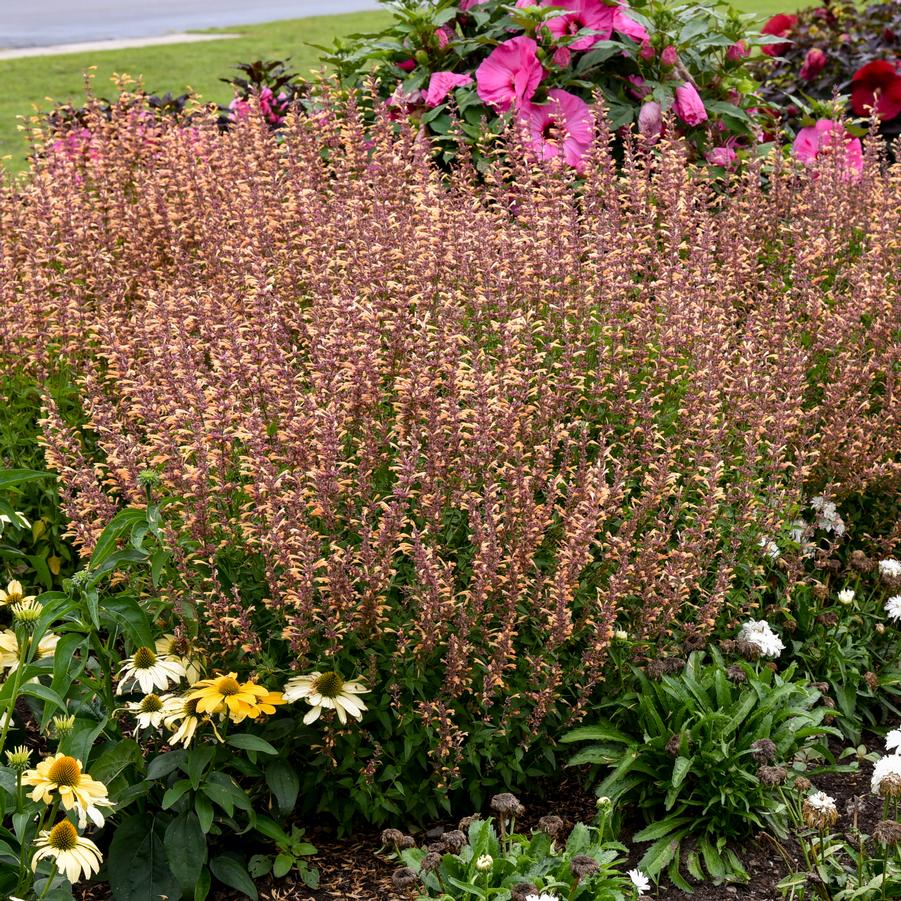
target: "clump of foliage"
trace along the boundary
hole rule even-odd
[[[695,651],[683,666],[651,666],[654,679],[635,668],[636,689],[609,702],[610,720],[579,728],[562,737],[565,742],[592,742],[570,760],[570,765],[590,763],[610,769],[595,790],[615,803],[633,801],[651,823],[633,838],[652,843],[639,865],[653,876],[665,871],[674,884],[690,891],[681,870],[682,866],[696,879],[743,880],[748,878],[732,843],[767,828],[785,835],[786,819],[784,807],[772,791],[772,785],[785,781],[798,753],[828,755],[825,737],[841,733],[824,723],[832,711],[820,703],[822,693],[797,677],[795,664],[780,674],[772,666],[742,662],[728,666],[716,651],[706,656]]]
[[[534,152],[545,158],[558,156],[579,167],[591,138],[589,105],[597,96],[603,100],[607,122],[612,131],[635,124],[653,141],[659,136],[668,112],[696,155],[713,154],[716,163],[731,165],[737,150],[752,148],[756,141],[754,84],[746,63],[756,39],[745,19],[724,5],[647,2],[605,4],[602,0],[510,0],[425,0],[390,3],[397,20],[383,33],[341,41],[328,59],[346,86],[360,86],[374,78],[379,95],[397,117],[413,122],[437,145],[441,160],[452,160],[461,141],[476,149],[479,165],[487,163],[483,153],[511,119],[522,127]]]
[[[782,14],[771,19],[763,29],[775,35],[764,46],[764,55],[752,62],[752,69],[761,86],[760,93],[780,114],[785,124],[795,130],[821,114],[829,114],[833,97],[837,93],[847,101],[846,110],[860,117],[869,117],[874,107],[880,116],[880,133],[890,142],[901,133],[901,7],[894,1],[863,6],[844,0],[831,0],[820,6],[806,8],[794,15]]]

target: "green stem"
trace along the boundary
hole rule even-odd
[[[4,750],[17,699],[23,673],[25,669],[30,643],[30,636],[27,636],[27,640],[18,641],[19,661],[13,679],[13,686],[10,699],[5,712],[5,721],[0,732],[0,754]],[[17,634],[17,642],[19,637]]]

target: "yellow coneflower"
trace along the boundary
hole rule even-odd
[[[35,596],[25,596],[23,587],[20,582],[16,580],[12,580],[8,584],[5,591],[0,588],[0,604],[7,605],[15,604],[27,600],[33,600]]]
[[[35,873],[40,860],[47,858],[53,859],[59,873],[66,876],[70,883],[75,884],[81,877],[88,878],[99,872],[102,856],[98,847],[89,839],[79,836],[75,826],[68,820],[62,820],[49,830],[42,830],[34,843],[38,849],[32,860],[31,867]]]
[[[84,829],[88,818],[99,827],[104,826],[104,816],[98,808],[114,806],[108,797],[106,786],[83,772],[81,762],[73,757],[59,753],[38,763],[37,768],[24,772],[21,785],[34,787],[29,796],[32,800],[50,804],[57,794],[65,810],[78,809],[79,826]]]
[[[190,746],[201,720],[197,713],[198,699],[189,700],[184,697],[169,696],[164,702],[163,711],[163,722],[166,728],[172,732],[167,742],[172,745],[183,744],[186,748]]]
[[[138,729],[160,728],[165,715],[164,705],[169,696],[161,697],[152,693],[147,695],[139,701],[130,702],[126,705],[126,709],[135,716]]]
[[[185,670],[185,677],[190,684],[197,682],[202,677],[202,670],[193,646],[188,638],[177,636],[171,633],[166,633],[160,638],[156,639],[155,644],[156,655],[164,657],[174,657],[181,662]]]
[[[270,697],[273,693],[252,681],[238,682],[236,672],[197,682],[186,697],[187,700],[197,700],[197,713],[220,714],[227,714],[232,721],[240,722],[247,718],[255,718],[264,712],[263,705],[272,709],[268,712],[275,712]]]
[[[35,598],[26,598],[10,606],[12,615],[15,621],[27,624],[32,624],[37,621],[43,610],[43,605]]]
[[[357,695],[370,692],[359,680],[344,681],[337,672],[314,672],[306,676],[294,677],[287,682],[283,692],[285,700],[291,703],[304,698],[312,708],[303,719],[304,724],[310,724],[320,717],[324,709],[334,709],[341,723],[346,724],[348,715],[360,720],[367,707]]]
[[[173,656],[159,656],[150,648],[142,647],[137,649],[131,658],[124,663],[116,677],[121,680],[117,688],[117,695],[132,689],[136,683],[145,695],[153,693],[157,689],[165,690],[171,685],[178,684],[185,675],[185,668],[181,661]]]
[[[9,629],[5,629],[0,634],[0,669],[8,668],[12,674],[19,666],[20,647],[15,632]],[[38,659],[54,655],[60,637],[52,633],[46,633],[38,643]]]
[[[4,751],[10,768],[18,770],[25,770],[29,766],[31,751],[25,745],[21,745],[9,750]]]

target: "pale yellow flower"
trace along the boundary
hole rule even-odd
[[[185,678],[191,684],[196,682],[202,677],[202,670],[190,641],[183,637],[179,637],[171,633],[166,633],[155,641],[155,651],[158,656],[169,657],[174,657],[181,662],[185,670]]]
[[[49,805],[57,794],[65,810],[77,809],[80,828],[85,828],[88,817],[98,827],[104,826],[104,817],[98,807],[113,807],[108,797],[106,786],[83,772],[81,762],[72,757],[58,753],[41,761],[36,768],[25,772],[22,777],[22,785],[34,787],[28,796],[32,799]]]
[[[121,680],[117,688],[117,695],[133,690],[136,684],[144,694],[151,694],[157,689],[165,689],[180,682],[185,677],[185,668],[179,659],[173,656],[158,656],[151,648],[142,647],[137,649],[131,658],[124,663],[117,676]]]
[[[71,884],[77,883],[82,877],[86,879],[99,872],[102,856],[98,847],[89,839],[79,836],[73,824],[68,820],[62,820],[50,830],[42,830],[34,843],[38,849],[32,860],[31,869],[36,872],[39,862],[46,858],[53,859],[59,873],[65,876]]]
[[[183,744],[185,748],[189,747],[201,722],[201,718],[197,716],[198,699],[188,700],[183,697],[170,696],[164,701],[163,716],[163,723],[172,733],[168,740],[171,745]]]
[[[13,580],[8,583],[5,591],[0,588],[0,604],[8,605],[21,602],[24,600],[32,600],[35,596],[25,596],[22,584],[18,580]]]
[[[0,634],[0,669],[8,668],[12,674],[18,667],[20,650],[15,632],[10,629],[5,629]],[[52,633],[46,633],[38,643],[38,659],[54,655],[60,637]]]

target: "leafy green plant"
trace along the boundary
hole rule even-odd
[[[598,795],[635,803],[651,823],[633,837],[651,843],[639,866],[653,876],[665,870],[675,885],[691,890],[680,869],[684,865],[691,876],[701,881],[707,874],[717,882],[748,879],[738,855],[729,843],[766,827],[784,834],[786,812],[764,782],[773,775],[761,768],[790,767],[799,751],[829,756],[824,739],[839,732],[823,723],[830,710],[821,704],[821,693],[797,678],[796,665],[779,674],[768,665],[737,663],[729,668],[715,650],[708,657],[699,651],[691,655],[683,671],[652,680],[635,668],[636,688],[606,705],[612,709],[605,721],[573,730],[563,737],[564,742],[592,742],[570,759],[570,765],[594,764],[608,771],[597,787]]]
[[[447,901],[470,898],[523,901],[528,897],[566,898],[572,901],[621,901],[635,897],[644,877],[636,871],[629,875],[621,873],[623,846],[608,840],[603,815],[597,828],[577,823],[565,842],[560,842],[563,823],[557,816],[542,817],[538,829],[528,836],[513,831],[515,818],[523,809],[515,797],[507,793],[495,797],[491,802],[498,819],[472,817],[460,824],[467,831],[453,830],[426,848],[406,847],[411,842],[395,830],[385,830],[383,841],[396,844],[398,858],[406,865],[394,873],[394,885],[401,890],[417,890],[419,899],[438,898]]]

